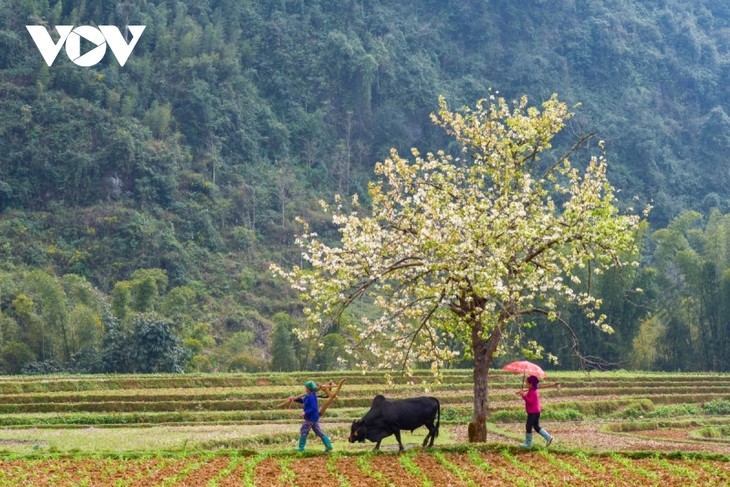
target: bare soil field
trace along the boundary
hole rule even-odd
[[[176,459],[153,458],[135,459],[64,458],[34,461],[21,459],[0,461],[0,485],[67,486],[91,485],[98,486],[294,486],[384,486],[413,487],[427,485],[440,486],[531,485],[539,486],[598,485],[632,486],[637,485],[727,485],[730,480],[730,464],[727,459],[681,458],[653,455],[645,457],[625,456],[615,453],[608,455],[579,455],[567,453],[547,453],[541,450],[520,452],[508,451],[428,452],[414,450],[402,454],[385,452],[377,454],[357,455],[253,456],[247,457],[204,455],[192,455]]]

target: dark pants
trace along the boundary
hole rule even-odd
[[[542,429],[539,424],[540,413],[528,413],[527,417],[526,426],[526,430],[527,434],[532,433],[533,426],[535,431],[539,433]]]

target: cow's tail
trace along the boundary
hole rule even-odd
[[[433,437],[434,438],[438,437],[439,432],[440,420],[440,404],[439,400],[435,398],[437,403],[437,419],[434,430]]]

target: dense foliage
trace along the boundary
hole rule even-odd
[[[535,0],[528,10],[512,0],[387,2],[376,0],[189,1],[155,0],[120,2],[0,0],[0,362],[4,372],[90,368],[112,333],[104,312],[119,322],[120,335],[131,341],[138,315],[168,326],[186,352],[168,348],[190,370],[259,370],[277,357],[275,368],[324,368],[335,365],[336,351],[346,337],[335,328],[324,350],[292,340],[290,331],[301,321],[300,307],[286,287],[267,272],[269,262],[291,265],[300,261],[293,243],[297,216],[302,216],[326,237],[332,233],[315,201],[356,193],[368,204],[365,189],[376,161],[385,159],[388,148],[446,147],[446,137],[428,118],[441,94],[456,108],[486,95],[489,86],[508,98],[526,94],[533,100],[547,99],[554,91],[570,104],[582,103],[568,133],[598,132],[607,143],[609,181],[618,188],[623,206],[639,207],[653,199],[651,222],[655,230],[668,226],[685,209],[708,215],[718,207],[717,221],[729,208],[730,186],[725,155],[730,147],[727,70],[730,47],[730,7],[721,2],[666,0],[631,2]],[[716,279],[689,287],[655,251],[651,240],[645,250],[646,266],[630,275],[594,282],[617,334],[606,340],[574,316],[582,347],[615,363],[667,368],[729,368],[723,360],[691,361],[696,348],[714,353],[697,335],[707,329],[722,337],[721,309],[706,306],[721,301],[726,262],[712,257],[708,247],[690,238],[687,243],[697,259],[711,261]],[[110,54],[95,68],[79,68],[61,52],[53,66],[45,66],[24,25],[142,24],[148,26],[127,63],[121,68]],[[652,361],[640,350],[655,338],[668,344]],[[558,333],[543,340],[559,355],[567,339]],[[678,344],[683,329],[693,330],[688,346]],[[706,227],[696,219],[687,231]],[[296,364],[284,358],[293,348]]]

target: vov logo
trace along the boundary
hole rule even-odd
[[[52,65],[64,44],[67,56],[74,64],[84,67],[90,67],[96,65],[103,59],[108,44],[121,67],[125,64],[146,26],[138,25],[126,26],[133,37],[128,44],[116,26],[102,25],[95,27],[86,25],[77,27],[70,25],[57,25],[56,30],[60,36],[58,42],[54,42],[44,26],[26,26],[32,38],[48,66]],[[81,37],[97,46],[82,55],[81,50]]]

